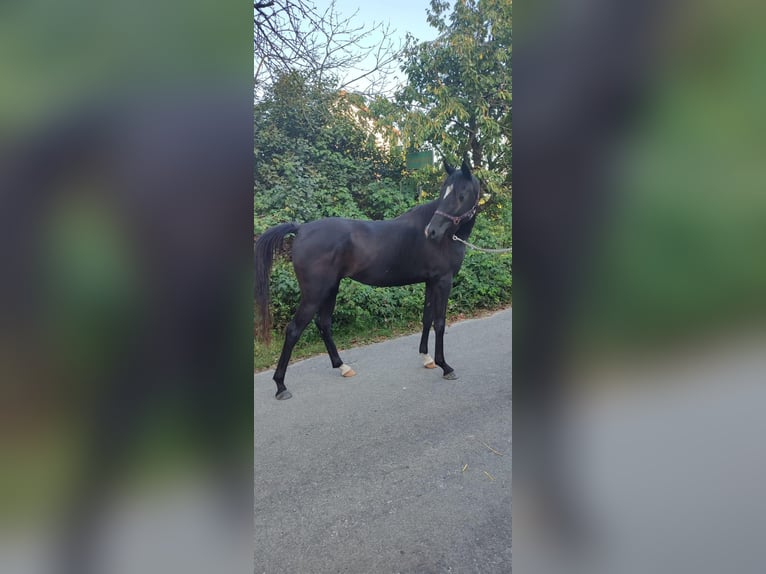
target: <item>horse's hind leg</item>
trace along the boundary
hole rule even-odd
[[[273,378],[277,387],[276,398],[281,400],[291,398],[291,394],[286,388],[284,384],[284,380],[286,369],[290,359],[292,351],[304,330],[318,310],[319,305],[314,301],[309,302],[303,298],[293,319],[288,325],[286,329],[285,339],[279,360]]]
[[[335,344],[332,338],[332,315],[334,311],[339,284],[337,284],[320,306],[315,322],[328,352],[331,362],[333,368],[339,368],[343,377],[350,377],[356,374],[348,365],[345,365],[340,357]]]
[[[422,322],[423,326],[422,334],[419,347],[419,352],[423,361],[424,367],[431,369],[435,368],[434,360],[428,353],[428,342],[430,330],[433,322],[433,311],[431,289],[430,285],[426,283]]]

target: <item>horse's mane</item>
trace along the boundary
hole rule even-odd
[[[408,217],[414,215],[420,215],[420,211],[421,213],[428,215],[429,220],[435,210],[439,200],[435,200],[424,204],[416,205],[405,212],[393,219],[398,219]]]

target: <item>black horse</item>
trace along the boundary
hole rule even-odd
[[[329,354],[333,368],[338,368],[343,376],[350,377],[356,373],[341,360],[332,338],[331,322],[341,278],[349,278],[373,286],[398,286],[425,282],[426,288],[423,312],[423,329],[419,350],[426,368],[442,367],[445,379],[456,379],[457,375],[444,359],[443,341],[447,304],[454,277],[460,269],[465,253],[465,245],[452,238],[467,239],[473,228],[480,195],[480,186],[465,160],[459,170],[444,162],[448,176],[442,184],[439,199],[414,208],[392,220],[374,221],[327,218],[303,224],[287,223],[276,226],[263,233],[255,243],[255,297],[259,318],[256,324],[256,333],[267,342],[270,333],[269,278],[275,251],[280,248],[286,235],[296,233],[292,248],[292,261],[301,291],[301,300],[296,314],[287,327],[284,344],[273,379],[277,386],[276,399],[287,399],[292,396],[284,384],[285,373],[293,348],[313,317]],[[432,323],[436,334],[435,359],[428,356],[428,338]]]

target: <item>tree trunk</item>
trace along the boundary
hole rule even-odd
[[[472,166],[475,168],[480,168],[483,160],[482,145],[477,136],[477,125],[476,119],[472,117],[469,122],[469,145],[471,153]]]

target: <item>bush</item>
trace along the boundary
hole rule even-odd
[[[454,280],[448,310],[453,313],[469,313],[477,309],[489,309],[512,303],[512,291],[511,256],[481,253],[468,250],[462,268]]]
[[[274,323],[275,328],[283,329],[292,318],[298,306],[300,299],[300,292],[297,280],[294,273],[291,262],[284,260],[280,260],[275,263],[272,273],[270,285],[271,289],[272,310]]]

